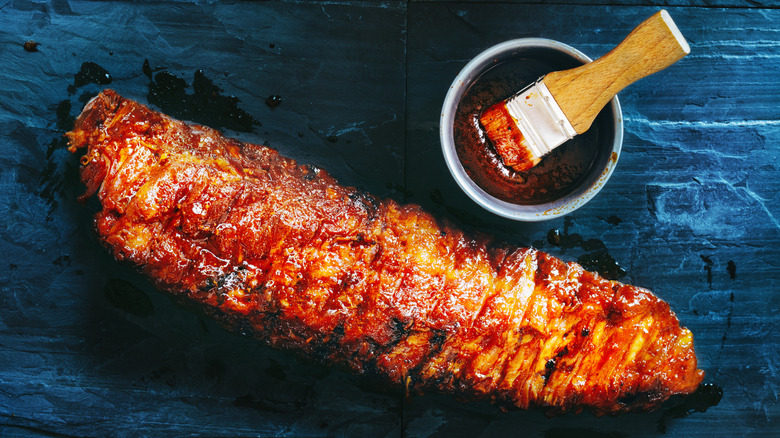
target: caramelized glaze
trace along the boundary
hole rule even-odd
[[[704,376],[697,368],[691,332],[681,326],[667,304],[646,290],[609,280],[538,251],[494,242],[487,236],[471,236],[411,205],[399,205],[338,184],[323,170],[299,164],[266,147],[234,141],[207,127],[184,124],[107,90],[88,103],[68,135],[72,151],[86,147],[81,175],[87,188],[83,199],[96,195],[103,208],[94,217],[99,238],[116,258],[133,264],[161,289],[184,301],[197,304],[227,327],[254,336],[272,346],[345,367],[357,373],[376,377],[413,393],[436,391],[474,400],[483,399],[508,407],[543,407],[554,413],[589,409],[600,414],[653,408],[672,395],[694,392]]]

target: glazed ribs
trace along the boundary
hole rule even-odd
[[[380,199],[353,188],[341,186],[323,170],[294,162],[270,148],[232,140],[207,127],[180,122],[107,90],[88,103],[68,135],[72,152],[85,147],[80,176],[87,188],[83,199],[96,195],[102,208],[93,219],[99,238],[116,259],[132,263],[160,289],[184,301],[196,304],[228,328],[252,335],[273,347],[292,351],[394,384],[410,393],[441,392],[472,400],[487,400],[508,407],[542,407],[554,413],[589,409],[598,414],[655,408],[671,395],[690,393],[700,384],[704,373],[698,369],[691,332],[681,326],[668,305],[647,290],[605,279],[532,248],[520,248],[463,232],[413,206]]]

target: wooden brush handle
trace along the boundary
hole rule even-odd
[[[618,46],[602,57],[591,63],[572,69],[550,73],[545,76],[543,81],[578,134],[585,132],[603,107],[620,91],[631,83],[665,68],[679,60],[690,52],[689,46],[667,12],[661,10],[637,26]]]

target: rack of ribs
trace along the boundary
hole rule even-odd
[[[387,383],[409,393],[440,392],[466,400],[486,400],[508,408],[540,408],[552,413],[577,412],[586,409],[599,415],[653,409],[674,394],[693,393],[704,377],[698,368],[690,330],[682,327],[668,304],[645,289],[611,281],[532,248],[522,248],[498,242],[485,235],[464,232],[414,206],[380,199],[354,188],[339,185],[326,171],[294,162],[270,148],[233,140],[210,128],[176,120],[106,89],[87,104],[68,136],[71,152],[85,147],[80,176],[87,189],[81,201],[96,195],[101,207],[94,219],[97,236],[114,258],[132,264],[159,288],[185,303],[192,303],[229,329],[253,336],[275,348],[296,351],[303,355]]]

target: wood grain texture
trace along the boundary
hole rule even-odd
[[[663,13],[659,11],[640,23],[627,37],[605,55],[588,64],[572,69],[545,74],[544,83],[577,133],[581,134],[588,130],[596,117],[606,104],[619,92],[636,81],[666,68],[687,55],[689,50],[686,43],[681,43],[665,20]]]
[[[485,4],[495,4],[536,5],[540,4],[545,5],[592,5],[597,7],[610,6],[623,6],[644,7],[648,6],[665,7],[679,7],[730,8],[779,8],[775,0],[599,0],[597,5],[592,0],[503,0],[499,2],[492,0],[462,0],[457,2],[453,2],[449,0],[408,0],[408,3],[435,3],[452,4],[456,3]]]

